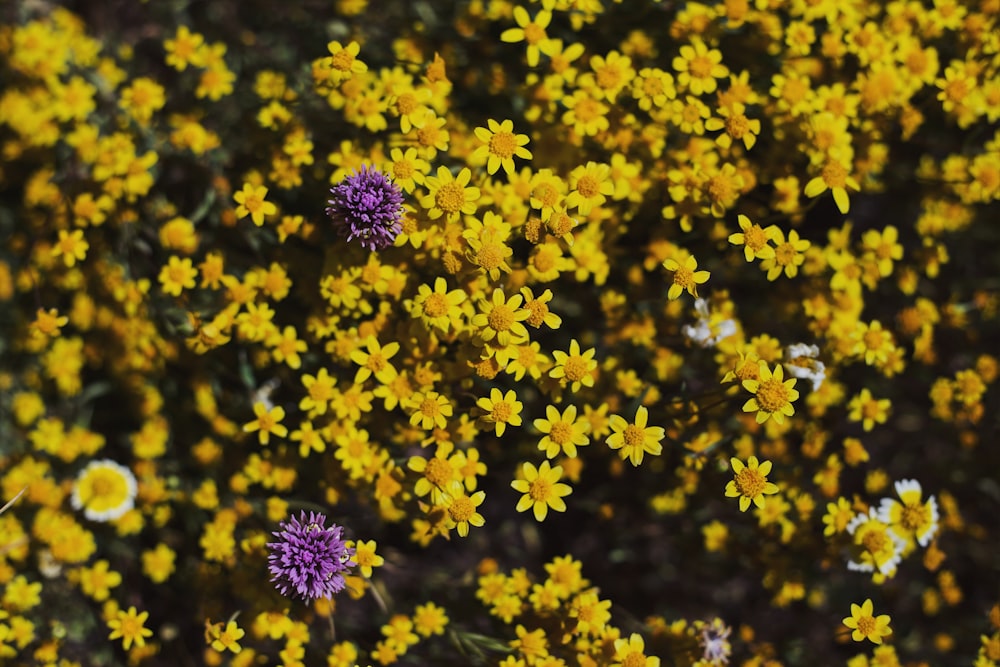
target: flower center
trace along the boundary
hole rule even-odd
[[[767,237],[762,228],[758,225],[754,224],[745,232],[744,236],[745,244],[753,250],[758,251],[764,247],[767,243]]]
[[[549,312],[547,305],[536,300],[534,300],[526,304],[530,314],[527,323],[536,328],[541,326]],[[541,269],[536,262],[536,266],[541,272]]]
[[[626,447],[641,447],[645,438],[644,430],[636,425],[632,424],[628,424],[623,432],[623,437]]]
[[[673,282],[681,287],[686,289],[694,285],[694,278],[693,271],[681,265],[674,274]]]
[[[533,22],[531,22],[523,28],[525,36],[525,41],[529,44],[536,44],[546,38],[545,30],[537,24]]]
[[[876,628],[876,620],[871,616],[863,616],[857,620],[857,630],[866,636],[872,635]]]
[[[560,446],[570,441],[572,433],[572,429],[571,425],[563,421],[557,421],[551,425],[549,436],[552,441]]]
[[[346,72],[351,70],[355,59],[351,53],[345,49],[343,49],[331,57],[331,62],[334,69]]]
[[[878,554],[884,551],[887,545],[888,540],[884,531],[878,530],[872,530],[867,532],[861,541],[862,544],[869,553],[873,555]]]
[[[428,317],[435,318],[441,317],[447,314],[448,310],[448,304],[444,295],[437,293],[431,293],[424,302],[424,312]]]
[[[509,132],[498,132],[490,137],[489,148],[490,153],[501,158],[512,158],[517,147],[515,136]]]
[[[742,114],[741,114],[728,117],[725,124],[726,128],[726,132],[735,139],[741,139],[749,130],[749,120]]]
[[[528,494],[533,500],[543,502],[547,500],[551,494],[552,484],[547,480],[540,477],[530,483]]]
[[[625,657],[622,662],[622,667],[645,667],[647,663],[646,656],[642,653],[637,653],[633,652]]]
[[[709,78],[715,63],[706,55],[699,55],[691,60],[688,68],[691,75],[697,78]]]
[[[461,496],[453,500],[448,509],[449,515],[456,523],[466,522],[475,514],[475,509],[469,497]]]
[[[499,268],[503,260],[503,256],[500,247],[495,244],[484,244],[476,254],[476,264],[489,271]]]
[[[588,175],[584,175],[577,181],[576,188],[579,193],[586,198],[593,198],[599,194],[599,183],[595,177]]]
[[[512,411],[512,407],[509,403],[502,401],[494,405],[491,414],[492,417],[495,422],[499,422],[506,423],[511,416]]]
[[[436,457],[429,459],[425,472],[425,476],[430,482],[439,487],[442,488],[450,481],[452,476],[450,465],[443,459]]]
[[[568,357],[564,365],[564,373],[566,378],[571,381],[581,381],[588,373],[587,365],[584,359],[580,356]]]
[[[757,469],[745,468],[735,476],[736,485],[742,495],[750,498],[754,498],[762,494],[767,480],[759,473]]]
[[[399,95],[396,101],[396,109],[401,116],[407,115],[413,112],[418,106],[416,96],[411,93],[404,93]]]
[[[420,412],[427,417],[437,417],[440,413],[440,407],[435,399],[428,397],[423,400],[420,406]]]
[[[459,184],[452,182],[444,185],[436,192],[435,201],[437,207],[448,213],[456,213],[460,211],[464,203],[464,188]]]
[[[788,402],[788,391],[782,382],[773,379],[761,383],[756,394],[757,401],[763,411],[768,412],[776,412]]]
[[[824,182],[831,188],[844,188],[846,184],[847,173],[846,169],[841,163],[834,160],[835,161],[828,161],[824,166],[822,170],[821,176]]]
[[[489,326],[497,332],[509,330],[514,322],[514,315],[511,309],[505,305],[498,305],[493,308],[488,317]]]
[[[904,527],[912,531],[918,530],[924,522],[924,515],[923,506],[919,505],[905,505],[901,515],[900,522]]]

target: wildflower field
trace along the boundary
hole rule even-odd
[[[12,1],[0,7],[0,665],[172,665],[612,667],[1000,665],[1000,317],[1000,0],[465,0],[180,0]]]

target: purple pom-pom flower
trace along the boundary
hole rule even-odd
[[[279,524],[280,531],[272,533],[278,541],[267,543],[271,580],[284,596],[297,595],[307,601],[331,597],[345,587],[344,572],[356,564],[351,560],[355,549],[347,547],[342,536],[343,528],[335,523],[325,527],[327,517],[320,513],[302,511],[299,518],[293,517]]]
[[[331,218],[339,234],[347,237],[348,241],[359,238],[361,246],[370,250],[379,250],[392,245],[401,231],[401,219],[403,211],[403,192],[388,177],[376,168],[364,165],[361,170],[347,177],[331,189],[331,195],[326,212]]]

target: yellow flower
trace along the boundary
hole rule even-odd
[[[263,225],[265,216],[274,215],[277,211],[276,205],[265,200],[268,190],[266,186],[254,186],[249,183],[244,183],[242,190],[234,193],[234,199],[238,205],[236,209],[237,218],[241,219],[249,215],[255,225],[259,227]]]
[[[612,195],[614,191],[614,183],[610,176],[610,165],[589,161],[584,165],[578,166],[570,173],[570,193],[565,200],[566,209],[576,209],[581,216],[585,216],[589,214],[594,206],[599,206],[605,203],[606,197]]]
[[[112,631],[108,638],[113,640],[121,637],[124,650],[129,650],[133,643],[138,647],[145,647],[145,638],[152,635],[152,630],[144,627],[145,622],[149,615],[148,611],[137,613],[136,607],[130,606],[128,610],[124,611],[120,609],[116,611],[113,618],[106,623]]]
[[[90,244],[84,239],[84,232],[81,230],[68,231],[59,229],[58,240],[51,250],[51,256],[55,258],[62,257],[66,267],[71,268],[79,261],[85,259]]]
[[[165,62],[178,71],[184,71],[189,64],[197,66],[201,64],[196,56],[205,39],[200,33],[191,33],[187,26],[181,24],[178,28],[174,38],[165,40],[164,47],[166,54]]]
[[[514,134],[513,129],[513,121],[508,119],[499,123],[492,119],[487,119],[488,128],[478,127],[474,130],[475,136],[484,144],[475,150],[471,156],[473,160],[481,161],[486,160],[488,174],[494,174],[501,166],[508,175],[513,174],[514,168],[513,157],[531,160],[533,155],[524,147],[529,141],[529,137],[524,134]]]
[[[468,185],[471,178],[471,172],[467,167],[462,169],[457,176],[453,176],[446,166],[438,166],[437,176],[428,176],[425,181],[430,193],[420,200],[420,205],[428,211],[428,216],[432,219],[436,219],[444,215],[449,222],[455,220],[462,214],[473,215],[476,211],[481,189],[477,187]]]
[[[528,340],[528,332],[523,322],[531,316],[530,311],[522,307],[523,298],[521,294],[516,294],[507,299],[502,289],[495,287],[490,300],[481,299],[479,307],[481,311],[472,318],[472,325],[478,328],[482,339],[487,342],[495,340],[498,346],[503,347],[513,344],[522,344]]]
[[[387,384],[398,374],[395,368],[389,361],[400,350],[400,343],[393,341],[383,347],[374,336],[369,336],[365,342],[367,351],[356,349],[350,354],[350,360],[361,366],[356,373],[354,380],[355,384],[360,384],[373,375],[380,383]]]
[[[694,95],[700,95],[704,93],[713,93],[717,88],[716,80],[728,76],[729,72],[728,68],[721,64],[722,54],[718,49],[709,49],[699,37],[693,37],[690,45],[682,45],[679,50],[680,55],[673,59],[672,66],[677,73],[677,83],[679,88],[685,89]]]
[[[447,418],[453,415],[453,408],[446,398],[434,391],[413,393],[407,404],[408,409],[412,411],[410,417],[410,424],[415,426],[419,425],[423,430],[431,430],[435,428],[443,429],[447,424]]]
[[[742,232],[732,234],[727,238],[731,244],[743,246],[746,261],[751,262],[755,259],[773,259],[775,255],[775,249],[768,243],[775,238],[774,233],[778,228],[772,225],[765,229],[756,223],[752,223],[747,216],[740,214],[737,219]]]
[[[158,277],[164,293],[173,296],[180,296],[184,289],[193,289],[196,285],[197,269],[193,267],[191,258],[180,258],[171,254],[166,265],[162,267]]]
[[[883,637],[893,633],[889,625],[891,620],[889,615],[884,614],[876,616],[873,615],[873,604],[871,599],[866,599],[862,605],[851,604],[851,616],[843,619],[843,624],[853,630],[852,639],[857,642],[867,639],[876,644],[881,644]]]
[[[849,401],[848,407],[849,411],[848,419],[855,422],[862,421],[863,431],[870,432],[876,423],[881,424],[887,421],[891,405],[891,399],[875,399],[866,387]]]
[[[455,528],[461,537],[468,537],[470,526],[481,527],[485,524],[485,519],[476,509],[485,501],[485,491],[475,491],[471,496],[467,495],[461,482],[454,480],[448,485],[443,498],[448,516],[448,528]]]
[[[327,73],[329,82],[333,85],[337,85],[353,76],[367,71],[367,65],[356,57],[360,54],[360,45],[354,41],[350,42],[345,46],[337,41],[330,41],[327,46],[331,55],[325,60],[324,65],[329,68]]]
[[[634,467],[640,465],[646,453],[653,455],[660,455],[663,451],[661,441],[666,434],[662,427],[647,427],[648,409],[640,405],[637,409],[634,423],[629,423],[619,415],[611,415],[609,422],[612,432],[608,437],[606,442],[611,449],[619,450],[619,455],[623,460],[628,459]]]
[[[848,187],[856,191],[860,191],[860,186],[854,178],[850,176],[846,166],[839,160],[831,157],[827,159],[819,175],[807,182],[804,189],[804,194],[810,198],[816,197],[829,189],[832,193],[836,204],[842,214],[847,214],[849,210],[849,197],[847,191]]]
[[[549,405],[546,409],[546,419],[534,419],[533,426],[544,435],[537,447],[545,453],[547,458],[551,459],[562,453],[571,458],[577,457],[577,447],[589,444],[589,438],[587,434],[587,423],[577,420],[577,409],[575,405],[568,405],[562,415],[555,406]]]
[[[527,62],[530,67],[534,67],[538,64],[540,49],[550,41],[545,31],[551,20],[552,14],[547,10],[540,10],[532,20],[526,9],[521,6],[515,6],[513,10],[513,17],[519,27],[506,29],[500,37],[503,42],[514,43],[523,41],[527,43]]]
[[[265,403],[258,401],[253,406],[257,419],[244,425],[243,432],[252,432],[257,431],[260,444],[265,445],[269,444],[270,435],[273,434],[278,437],[283,438],[287,436],[288,431],[286,427],[280,423],[285,416],[285,410],[280,406],[274,406],[270,411]]]
[[[764,495],[778,494],[779,488],[773,483],[767,481],[767,477],[772,467],[770,460],[759,464],[756,456],[750,456],[746,465],[736,457],[730,458],[730,463],[735,476],[727,485],[725,491],[726,497],[738,497],[740,510],[742,512],[747,510],[752,502],[756,507],[761,508],[765,507]]]
[[[503,435],[507,425],[519,426],[523,423],[520,414],[524,405],[517,398],[514,390],[508,390],[505,395],[500,389],[493,387],[489,397],[478,398],[476,405],[486,413],[483,417],[484,421],[494,424],[496,435],[499,437]]]
[[[615,652],[612,667],[659,667],[661,660],[657,657],[645,655],[644,639],[638,633],[632,633],[629,638],[618,638],[614,640],[614,646]]]
[[[591,348],[582,353],[577,339],[571,339],[568,353],[557,350],[553,352],[555,365],[549,373],[550,377],[560,379],[569,384],[572,392],[578,391],[581,386],[592,387],[594,383],[593,371],[597,368],[597,362],[594,358],[595,349]]]
[[[354,542],[348,541],[347,546],[355,548],[355,553],[352,559],[356,564],[362,574],[366,578],[371,578],[373,572],[373,568],[382,566],[384,563],[384,557],[376,553],[376,544],[375,540],[363,541]]]
[[[570,494],[572,490],[569,485],[559,482],[564,469],[560,466],[551,467],[546,459],[537,469],[531,462],[523,462],[522,471],[523,478],[514,480],[511,485],[514,490],[524,494],[519,501],[516,507],[517,512],[523,512],[531,508],[537,521],[541,522],[546,518],[549,508],[558,512],[564,512],[567,508],[562,498]]]
[[[755,395],[752,399],[747,400],[743,407],[743,412],[756,412],[756,420],[760,425],[772,417],[779,424],[783,424],[785,416],[790,416],[794,414],[794,408],[792,404],[799,396],[799,392],[794,389],[797,379],[790,379],[783,382],[783,367],[778,363],[773,372],[768,367],[766,361],[760,360],[758,378],[751,378],[742,380],[742,387]]]
[[[407,305],[411,317],[420,319],[428,329],[436,329],[443,333],[447,333],[451,327],[459,327],[463,312],[459,306],[466,300],[467,296],[465,290],[457,289],[448,291],[446,280],[442,277],[436,277],[433,289],[427,284],[420,285],[417,295]]]
[[[242,648],[237,642],[245,635],[245,631],[239,627],[235,621],[229,621],[223,629],[222,622],[210,626],[206,620],[206,640],[209,640],[211,647],[215,650],[220,652],[229,650],[235,654],[239,654]]]
[[[675,300],[685,291],[697,299],[697,285],[706,283],[710,276],[710,272],[704,270],[696,271],[698,264],[696,258],[692,255],[688,255],[685,259],[683,265],[671,257],[663,261],[663,267],[670,271],[674,272],[673,281],[668,291],[667,296],[669,300]]]
[[[92,461],[81,471],[73,485],[71,503],[74,509],[83,510],[86,517],[91,520],[101,522],[111,521],[119,518],[134,507],[134,500],[137,494],[137,481],[131,470],[109,459]]]

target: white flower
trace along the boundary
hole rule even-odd
[[[71,503],[74,509],[83,509],[85,518],[100,522],[112,521],[119,518],[134,507],[134,500],[137,494],[137,481],[131,470],[109,459],[91,461],[80,473],[74,484],[71,497]]]

